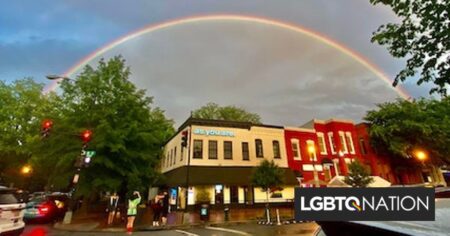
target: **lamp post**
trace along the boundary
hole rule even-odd
[[[72,80],[72,81],[74,80],[66,76],[56,75],[48,75],[45,77],[49,80]]]
[[[313,162],[313,168],[314,182],[314,186],[316,187],[320,187],[318,178],[318,174],[316,168],[315,152],[315,148],[314,145],[309,145],[308,148],[308,152],[310,156],[310,160],[311,158]]]

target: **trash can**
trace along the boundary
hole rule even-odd
[[[205,221],[209,221],[210,214],[209,210],[209,205],[207,204],[201,204],[200,211],[200,220]]]
[[[225,221],[229,221],[229,207],[225,207],[224,210],[224,219]]]

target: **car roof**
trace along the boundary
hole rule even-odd
[[[450,232],[450,226],[448,220],[450,217],[450,199],[436,199],[435,206],[435,221],[360,221],[356,222],[352,221],[352,223],[365,225],[369,226],[383,229],[387,229],[391,231],[411,235],[428,235],[432,236],[443,235],[448,235],[448,232]]]

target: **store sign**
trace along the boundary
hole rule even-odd
[[[295,216],[297,221],[307,220],[320,221],[420,221],[431,221],[435,220],[435,208],[434,189],[430,188],[389,188],[295,188]]]
[[[220,136],[233,137],[235,136],[233,131],[220,130],[216,130],[198,129],[200,128],[193,130],[193,133],[198,135],[215,136]]]

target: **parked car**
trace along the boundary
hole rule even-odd
[[[50,195],[45,195],[40,197],[36,197],[30,200],[26,205],[24,217],[25,221],[43,222],[49,222],[58,220],[62,218],[67,210],[67,207],[69,199],[67,195],[63,194],[52,194]]]
[[[446,187],[442,187],[444,188],[436,188],[435,191],[435,198],[450,198],[450,188]]]
[[[329,222],[316,222],[322,227],[313,234],[316,236],[350,236],[354,235],[375,236],[402,236],[406,235],[419,236],[445,236],[449,235],[450,229],[449,218],[450,220],[450,199],[436,199],[435,204],[436,217],[434,221],[363,221]]]
[[[0,236],[7,235],[19,235],[23,232],[25,225],[23,220],[25,204],[24,203],[20,203],[14,195],[16,190],[0,186]]]

